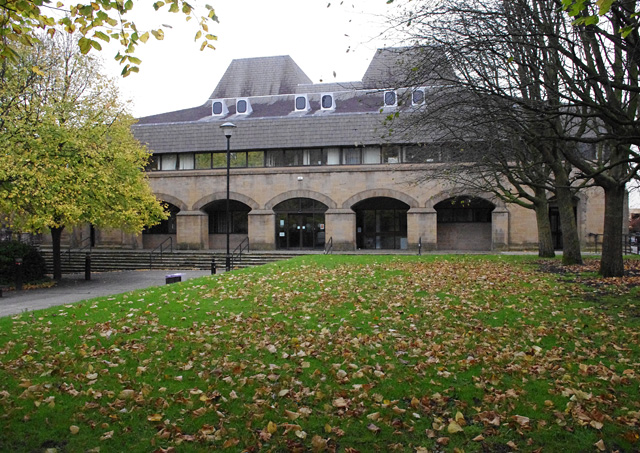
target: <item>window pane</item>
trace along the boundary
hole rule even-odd
[[[414,90],[412,94],[412,101],[414,105],[418,105],[423,103],[425,98],[424,90]]]
[[[175,154],[164,154],[162,155],[161,164],[161,169],[164,170],[176,170],[177,166],[177,155]]]
[[[340,163],[340,148],[325,148],[326,156],[326,164],[329,165],[339,165]]]
[[[284,166],[297,166],[302,165],[302,150],[285,150],[284,155]]]
[[[386,106],[392,106],[396,104],[396,93],[392,91],[389,91],[384,93],[384,102]]]
[[[238,100],[237,103],[237,113],[246,113],[247,111],[247,101],[245,100]]]
[[[226,168],[226,153],[213,153],[213,163],[212,167],[215,168]]]
[[[363,151],[363,163],[368,164],[376,164],[380,163],[380,147],[366,147]]]
[[[266,152],[266,167],[275,167],[284,166],[284,158],[282,150],[271,150]]]
[[[358,148],[343,148],[343,164],[347,165],[361,164],[361,150]]]
[[[422,163],[431,162],[436,162],[440,161],[439,148],[436,146],[426,145],[428,146],[406,146],[404,149],[404,162],[424,162]]]
[[[324,95],[323,94],[321,103],[323,109],[331,109],[333,106],[333,96],[331,95]]]
[[[304,110],[307,108],[306,105],[306,98],[303,96],[297,96],[295,102],[295,106],[296,110]]]
[[[256,168],[257,167],[263,167],[264,165],[264,152],[260,151],[256,151],[252,152],[248,152],[248,167]]]
[[[199,153],[195,155],[195,168],[198,169],[210,169],[211,167],[211,153]]]
[[[318,148],[319,149],[305,149],[303,157],[303,165],[322,165],[322,149]]]
[[[158,170],[159,163],[159,159],[160,160],[158,155],[151,155],[145,168],[146,171],[153,171]]]
[[[382,150],[382,159],[383,163],[399,163],[400,146],[385,146]]]
[[[233,168],[242,167],[246,167],[246,163],[247,153],[245,152],[239,152],[235,153],[230,153],[230,167],[235,167]]]
[[[184,170],[189,170],[194,169],[194,154],[192,153],[183,153],[179,155],[179,169]]]
[[[217,101],[213,103],[213,113],[214,115],[218,115],[222,114],[223,109],[222,102],[218,101]]]

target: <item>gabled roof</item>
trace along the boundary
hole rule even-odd
[[[233,60],[209,99],[215,99],[291,94],[296,92],[296,87],[300,84],[311,84],[312,82],[290,56],[277,56],[273,57],[266,57],[239,59]]]

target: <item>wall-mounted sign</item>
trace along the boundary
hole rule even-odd
[[[285,237],[285,232],[280,232],[279,235],[281,237]]]

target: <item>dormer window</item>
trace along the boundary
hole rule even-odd
[[[413,90],[412,95],[412,105],[417,106],[415,105],[420,105],[424,104],[425,100],[425,90],[421,88]]]
[[[321,99],[321,109],[324,110],[331,110],[335,109],[335,103],[333,94],[322,94]]]
[[[384,92],[384,106],[387,107],[395,107],[397,104],[397,96],[395,91],[388,91]]]
[[[228,114],[228,109],[225,102],[222,100],[214,100],[212,104],[212,115],[217,116],[224,116]]]
[[[236,100],[236,113],[239,114],[248,114],[252,113],[251,105],[250,104],[249,99],[245,98],[241,98]]]
[[[307,111],[310,109],[308,100],[307,95],[299,95],[295,97],[295,111]]]

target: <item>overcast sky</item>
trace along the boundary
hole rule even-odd
[[[209,0],[219,18],[219,24],[212,23],[209,31],[219,37],[213,44],[217,49],[200,51],[193,38],[197,30],[193,24],[186,23],[183,15],[147,13],[150,4],[139,3],[135,21],[144,28],[168,24],[172,25],[171,29],[165,27],[165,39],[157,42],[153,37],[136,53],[143,61],[139,72],[123,79],[118,76],[122,67],[111,59],[117,50],[104,52],[106,70],[110,74],[118,77],[123,96],[133,101],[132,113],[138,117],[201,105],[206,101],[230,63],[232,59],[267,56],[290,55],[313,82],[350,81],[361,79],[376,48],[396,44],[379,38],[386,28],[384,17],[398,9],[394,4],[387,5],[386,0],[346,0],[342,2],[333,0]]]

